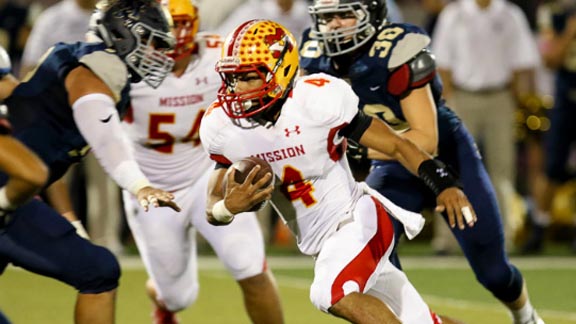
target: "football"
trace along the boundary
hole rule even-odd
[[[222,189],[225,193],[227,185],[228,173],[231,172],[232,168],[236,169],[234,180],[238,183],[243,183],[250,172],[256,165],[260,165],[260,169],[254,178],[252,183],[256,183],[269,172],[272,174],[271,179],[266,183],[265,187],[267,187],[274,184],[274,174],[272,169],[269,163],[257,157],[246,157],[242,159],[235,162],[231,165],[223,179],[222,184]],[[264,202],[254,205],[249,211],[258,211],[265,205],[266,201],[262,201]]]

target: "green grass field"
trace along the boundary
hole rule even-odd
[[[438,257],[410,257],[403,258],[408,276],[435,311],[455,317],[472,324],[507,324],[511,322],[505,309],[477,284],[461,257],[442,258]],[[17,324],[59,324],[72,323],[72,311],[75,295],[74,291],[62,283],[10,267],[0,279],[0,308]],[[532,300],[548,324],[576,324],[576,259],[568,257],[514,258],[514,263],[522,270],[530,286]],[[223,269],[219,262],[213,257],[203,257],[200,261],[200,295],[196,304],[179,315],[182,323],[250,323],[244,312],[239,288]],[[309,303],[308,290],[312,277],[312,259],[299,257],[276,257],[269,260],[270,266],[276,276],[280,290],[287,324],[343,323],[344,322],[318,311]],[[123,275],[119,292],[117,318],[119,323],[135,324],[150,323],[151,307],[143,291],[146,275],[137,258],[133,257],[123,261]]]

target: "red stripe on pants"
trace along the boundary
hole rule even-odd
[[[376,207],[377,219],[377,231],[363,249],[340,273],[336,278],[332,286],[331,299],[332,306],[344,297],[343,285],[348,281],[353,281],[357,283],[360,288],[360,292],[363,291],[367,281],[390,246],[394,233],[393,226],[390,217],[385,209],[379,201],[372,197],[372,199]]]

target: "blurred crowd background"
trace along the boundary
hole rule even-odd
[[[393,22],[403,21],[420,26],[432,35],[432,46],[446,90],[445,96],[452,108],[456,110],[475,137],[497,191],[506,226],[506,234],[511,252],[533,254],[546,252],[550,245],[564,246],[576,254],[576,181],[576,146],[574,142],[576,101],[576,78],[558,78],[559,71],[576,73],[576,0],[388,0],[389,20]],[[83,40],[96,0],[0,0],[0,45],[7,49],[14,65],[14,73],[23,80],[49,47],[58,41],[71,42]],[[106,246],[117,254],[128,253],[133,243],[123,220],[119,189],[110,181],[92,158],[75,168],[67,178],[75,211],[86,225],[94,242]],[[252,18],[264,18],[278,21],[298,37],[311,22],[307,10],[310,0],[196,0],[200,11],[201,29],[224,35],[239,23]],[[563,116],[566,128],[571,123],[574,127],[554,142],[564,143],[565,171],[563,176],[551,179],[545,171],[550,152],[545,149],[546,139],[554,126],[551,117],[559,90],[569,98],[562,109],[572,110]],[[433,215],[427,218],[433,225],[418,239],[431,243],[433,253],[444,254],[458,253],[458,249],[442,221],[436,223]],[[294,242],[274,213],[268,210],[261,214],[262,223],[271,246],[293,246]],[[547,36],[568,41],[560,64],[553,65],[547,55]],[[472,11],[458,12],[454,2],[467,2]],[[504,2],[513,4],[512,14],[499,11]],[[355,164],[358,177],[362,176],[366,164]]]

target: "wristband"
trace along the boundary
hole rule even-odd
[[[437,196],[447,188],[454,187],[463,188],[457,177],[450,168],[441,161],[436,159],[429,159],[422,162],[418,168],[418,175],[424,182],[434,193]]]
[[[10,202],[7,196],[6,190],[6,186],[2,186],[4,187],[0,188],[0,209],[7,211],[11,211],[17,208],[16,207],[16,206],[11,203]]]
[[[224,200],[221,200],[214,204],[214,205],[212,209],[212,214],[213,218],[222,223],[231,223],[234,218],[234,214],[229,211],[226,207],[224,203]]]

